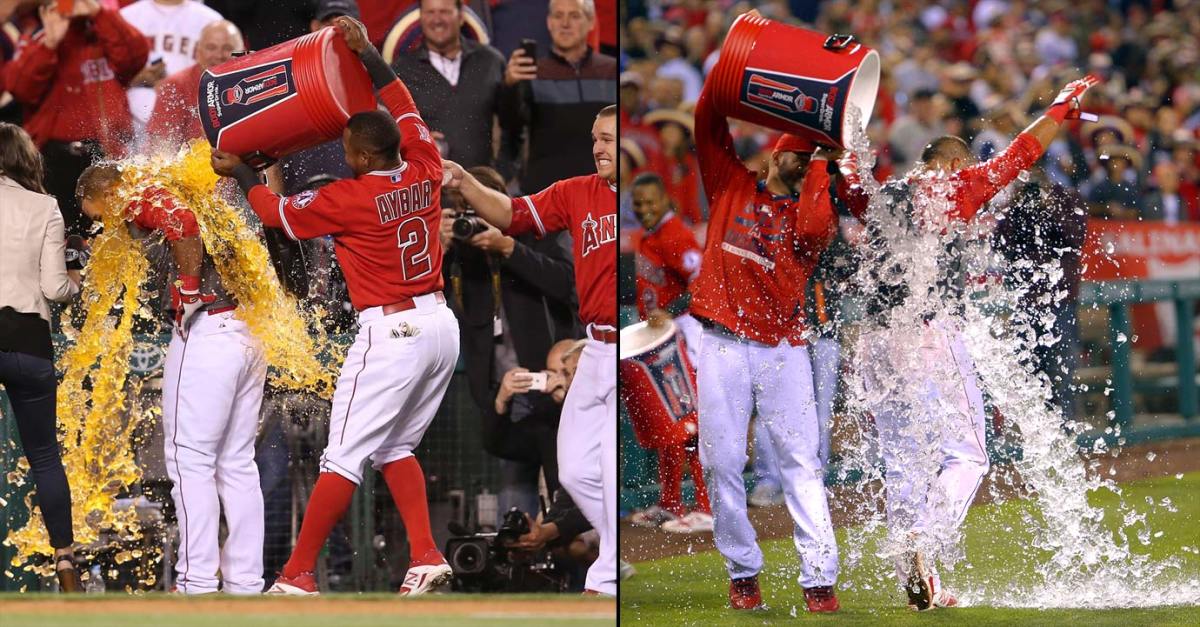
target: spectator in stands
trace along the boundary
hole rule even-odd
[[[526,194],[539,192],[557,180],[594,173],[591,140],[575,131],[591,124],[600,110],[617,99],[617,60],[592,50],[588,43],[588,36],[594,25],[595,11],[593,0],[550,0],[547,21],[552,40],[551,51],[534,62],[519,48],[514,51],[506,66],[505,84],[511,87],[502,115],[502,124],[516,137],[524,137],[528,132],[528,152],[521,178],[521,190]]]
[[[222,19],[220,14],[200,2],[192,0],[139,0],[121,9],[121,16],[144,35],[150,44],[149,62],[133,79],[127,94],[135,132],[135,146],[140,148],[146,138],[147,125],[154,109],[157,86],[167,77],[183,71],[193,64],[198,57],[196,49],[203,30],[208,24]]]
[[[71,16],[59,15],[54,3],[44,2],[39,8],[42,30],[24,42],[17,56],[5,67],[4,86],[25,108],[24,127],[39,147],[46,162],[46,191],[57,198],[69,233],[81,233],[91,226],[91,221],[81,213],[75,194],[75,184],[80,173],[99,156],[123,157],[133,137],[133,125],[124,89],[145,65],[149,54],[149,44],[141,34],[115,11],[101,7],[97,0],[76,0]]]
[[[79,291],[79,266],[69,271],[66,264],[64,226],[54,198],[44,193],[42,159],[27,132],[14,125],[0,122],[0,231],[5,239],[0,251],[0,360],[0,382],[10,401],[24,453],[29,463],[39,505],[54,553],[54,566],[62,592],[82,592],[74,563],[72,514],[70,489],[60,456],[56,423],[56,379],[50,330],[50,311],[46,301],[66,302]]]
[[[687,51],[680,31],[676,29],[668,29],[666,33],[660,35],[656,41],[656,49],[662,62],[658,67],[657,75],[661,77],[678,79],[683,85],[683,101],[694,103],[699,97],[703,83],[703,79],[698,69],[690,62],[686,56]]]
[[[499,112],[505,87],[504,82],[505,60],[494,48],[462,36],[464,18],[462,0],[420,0],[420,24],[423,42],[417,50],[397,57],[393,64],[396,74],[408,85],[423,118],[444,151],[442,156],[468,167],[493,165],[495,153],[492,141],[494,118]]]
[[[1131,147],[1121,144],[1107,144],[1099,149],[1098,158],[1103,165],[1103,170],[1096,173],[1088,186],[1087,199],[1090,204],[1093,215],[1118,219],[1136,219],[1141,211],[1142,203],[1138,191],[1139,185],[1137,172],[1142,168],[1142,157]]]
[[[707,218],[707,202],[699,175],[699,167],[694,146],[694,122],[692,114],[682,111],[666,109],[660,109],[647,114],[642,121],[658,131],[662,154],[656,169],[666,188],[667,195],[674,201],[680,216],[692,224],[699,224]]]
[[[1180,194],[1181,180],[1179,168],[1170,161],[1164,161],[1153,168],[1152,177],[1155,187],[1141,206],[1141,218],[1145,220],[1161,220],[1168,225],[1191,220],[1199,209],[1194,198],[1186,198]]]
[[[153,110],[147,127],[148,139],[147,148],[160,147],[173,151],[182,144],[194,138],[204,138],[204,133],[198,110],[199,81],[203,72],[232,58],[233,54],[245,50],[241,34],[233,23],[225,20],[218,20],[203,27],[194,46],[194,63],[189,67],[170,76],[158,86]]]
[[[462,349],[471,395],[488,425],[491,414],[507,414],[510,420],[533,426],[550,421],[544,416],[547,407],[528,404],[529,397],[519,396],[507,413],[496,409],[496,399],[505,373],[520,366],[536,371],[546,369],[546,355],[555,342],[579,337],[573,258],[566,237],[558,235],[537,239],[532,236],[508,237],[492,226],[465,239],[454,239],[451,231],[456,211],[443,210],[442,229],[446,257],[444,263],[452,290],[449,299],[460,323]],[[502,479],[507,489],[500,494],[508,499],[523,491],[526,505],[536,501],[537,465],[525,459],[515,460],[503,438],[485,438],[485,449],[503,460],[501,464]],[[475,167],[469,171],[492,189],[503,193],[505,184],[498,172],[488,167]],[[469,207],[457,193],[447,193],[453,206],[464,211]],[[547,449],[528,443],[527,456],[547,455]],[[552,448],[547,463],[554,463]],[[557,425],[557,407],[552,422]],[[501,511],[507,510],[507,505],[501,502]]]
[[[897,171],[908,171],[917,160],[925,146],[935,138],[946,134],[946,129],[940,118],[939,108],[935,98],[935,92],[927,89],[920,89],[913,94],[909,114],[900,117],[891,128],[888,138]]]

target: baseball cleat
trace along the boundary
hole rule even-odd
[[[280,573],[273,585],[267,590],[266,594],[272,595],[314,596],[320,594],[316,583],[314,574],[311,572],[303,572],[293,577],[288,577]]]
[[[937,591],[933,598],[933,603],[935,607],[942,608],[952,608],[957,606],[958,602],[955,596],[943,588],[943,589]]]
[[[713,530],[713,519],[712,515],[704,512],[694,511],[681,518],[671,520],[664,522],[660,528],[665,532],[686,534],[712,532]]]
[[[804,588],[804,595],[807,611],[816,613],[821,612],[835,612],[839,610],[840,606],[832,586],[815,587]]]
[[[675,520],[679,517],[658,505],[654,505],[650,507],[634,513],[628,517],[628,521],[635,526],[644,527],[660,527],[666,522]]]
[[[399,591],[399,595],[415,596],[424,594],[435,588],[450,582],[453,575],[452,567],[445,563],[431,565],[411,566],[405,576],[404,581]]]
[[[924,611],[933,608],[933,580],[924,561],[924,556],[918,551],[913,554],[910,566],[909,576],[905,585],[905,590],[908,597],[908,606],[918,611]]]
[[[731,579],[729,592],[730,600],[730,606],[734,609],[743,610],[756,609],[762,606],[762,601],[757,576],[752,576],[744,578]]]

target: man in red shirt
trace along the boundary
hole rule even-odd
[[[83,233],[91,223],[81,212],[74,192],[77,178],[98,153],[117,158],[124,156],[133,135],[133,125],[125,90],[131,80],[145,66],[150,45],[140,32],[123,19],[117,10],[104,8],[95,0],[76,0],[71,16],[60,15],[54,5],[44,3],[40,8],[42,28],[31,37],[23,38],[15,58],[5,67],[4,86],[25,109],[24,127],[40,148],[46,161],[46,188],[57,199],[69,233]]]
[[[559,180],[536,194],[511,199],[481,183],[454,162],[444,162],[449,187],[456,187],[482,218],[513,236],[532,231],[541,236],[554,231],[569,230],[573,240],[577,289],[580,297],[580,319],[585,323],[589,340],[580,359],[573,384],[564,403],[558,432],[559,480],[600,535],[599,558],[590,566],[585,586],[589,592],[615,596],[617,583],[617,480],[616,313],[617,201],[616,189],[617,107],[609,104],[598,113],[592,128],[593,156],[597,174]]]
[[[276,195],[235,155],[215,150],[211,161],[217,174],[235,177],[264,225],[283,229],[291,239],[309,239],[331,234],[353,306],[358,311],[359,331],[347,356],[334,392],[328,445],[321,458],[321,472],[308,505],[296,547],[269,593],[307,595],[318,594],[313,572],[318,554],[333,527],[348,508],[368,457],[383,474],[408,534],[411,559],[400,595],[418,595],[449,581],[452,571],[435,544],[431,533],[423,472],[413,453],[436,413],[455,368],[460,347],[458,324],[442,293],[442,249],[439,237],[442,170],[439,152],[408,91],[369,42],[360,22],[342,15],[334,24],[363,62],[388,113],[376,110],[351,115],[343,135],[346,160],[356,176],[286,198]]]
[[[687,286],[699,274],[702,250],[690,228],[674,213],[672,199],[668,197],[663,180],[657,174],[645,173],[634,179],[632,185],[633,210],[644,228],[631,234],[636,257],[636,281],[637,303],[640,317],[657,327],[673,319],[686,351],[689,386],[695,389],[695,368],[700,342],[701,326],[688,312],[690,297]],[[660,503],[631,517],[633,524],[661,527],[664,531],[687,533],[712,531],[711,509],[697,449],[695,414],[693,410],[685,419],[693,436],[689,442],[657,446],[661,492]],[[689,465],[696,488],[696,510],[688,513],[681,500],[680,488],[685,462]],[[640,437],[638,409],[630,406],[634,399],[624,397],[641,444],[645,446],[649,443]]]
[[[176,564],[176,590],[185,594],[214,594],[223,581],[223,591],[234,594],[261,594],[263,584],[264,507],[255,455],[255,444],[267,370],[261,343],[251,334],[246,324],[235,316],[236,300],[225,290],[212,258],[205,252],[196,219],[191,210],[162,188],[148,187],[124,208],[111,207],[112,191],[122,174],[116,165],[105,163],[88,167],[81,176],[77,187],[83,210],[95,221],[110,216],[124,220],[133,238],[146,243],[145,250],[153,265],[163,264],[169,247],[171,267],[179,279],[170,284],[176,320],[163,371],[162,407],[165,459],[179,522],[180,544]],[[222,549],[218,542],[222,511],[230,529]]]
[[[200,77],[203,72],[230,59],[234,53],[245,51],[241,33],[232,22],[221,20],[207,25],[201,30],[200,37],[194,48],[194,56],[197,63],[186,69],[170,76],[158,85],[154,108],[146,130],[152,146],[164,147],[168,150],[176,150],[182,144],[194,138],[204,138],[204,132],[197,110]]]
[[[753,609],[762,603],[757,577],[764,558],[747,515],[747,500],[742,475],[747,459],[747,433],[752,413],[767,424],[779,463],[785,498],[795,523],[795,542],[802,564],[800,579],[808,611],[827,612],[840,608],[833,590],[838,570],[837,549],[825,496],[823,465],[819,456],[820,427],[815,405],[810,357],[804,339],[804,289],[821,253],[834,237],[836,220],[829,195],[828,155],[801,137],[784,134],[776,144],[764,182],[744,167],[736,155],[726,119],[714,110],[712,85],[707,82],[696,107],[696,140],[701,175],[711,211],[701,272],[692,285],[691,313],[705,326],[697,365],[701,461],[706,469],[713,503],[715,544],[724,557],[731,581],[730,602],[735,609]]]
[[[895,544],[904,548],[896,557],[896,574],[904,586],[910,607],[921,610],[958,605],[955,596],[943,588],[935,564],[943,554],[955,555],[956,534],[989,467],[984,406],[975,368],[962,336],[962,229],[993,197],[1039,159],[1068,118],[1078,118],[1079,100],[1099,79],[1088,77],[1066,84],[1049,109],[996,157],[979,164],[962,138],[951,136],[938,137],[925,147],[919,164],[904,177],[882,186],[878,208],[868,211],[870,198],[853,154],[845,155],[839,165],[844,176],[839,192],[853,214],[864,221],[868,238],[862,257],[873,278],[863,291],[868,327],[858,341],[856,361],[877,427],[886,473],[887,514]]]

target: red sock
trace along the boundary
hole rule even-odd
[[[425,481],[421,467],[415,457],[409,457],[383,465],[382,472],[404,524],[410,546],[410,566],[439,564],[445,561],[443,556],[437,548],[432,536],[428,510]]]
[[[356,486],[353,482],[335,473],[322,472],[318,478],[305,511],[302,525],[296,545],[289,560],[282,569],[282,575],[286,577],[294,577],[303,572],[314,571],[317,557],[328,536],[350,505]]]
[[[699,457],[698,448],[687,452],[688,462],[695,487],[697,510],[702,512],[711,514],[711,507],[706,484],[703,475],[703,471]]]
[[[682,504],[681,489],[683,470],[683,453],[682,446],[671,445],[658,449],[660,493],[660,507],[678,516],[685,514],[685,509]]]

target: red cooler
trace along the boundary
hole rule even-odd
[[[640,445],[652,449],[683,444],[697,433],[697,406],[698,402],[694,369],[688,360],[681,338],[674,323],[658,328],[651,328],[645,321],[620,329],[620,393]]]
[[[724,115],[808,138],[818,144],[842,148],[850,135],[850,121],[847,104],[852,103],[861,110],[861,125],[865,129],[875,104],[880,78],[880,62],[878,53],[856,42],[852,35],[831,36],[769,20],[753,12],[741,15],[733,24],[721,49],[719,60],[708,79],[714,83],[714,106]]]
[[[216,148],[239,155],[250,165],[260,170],[281,157],[340,137],[350,116],[356,113],[375,109],[377,105],[371,80],[357,55],[351,51],[335,28],[327,27],[319,31],[254,53],[237,57],[203,72],[199,87],[200,116],[208,141]]]

